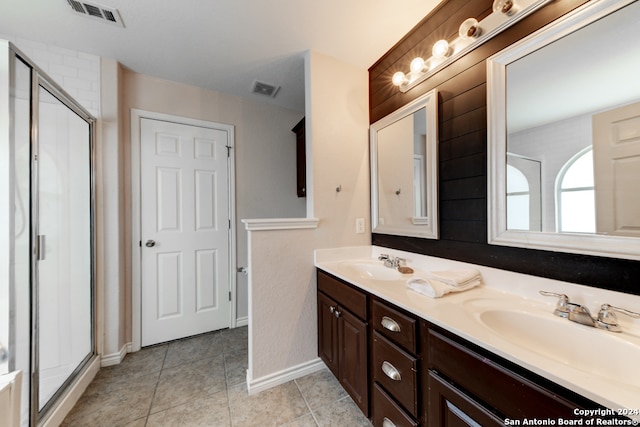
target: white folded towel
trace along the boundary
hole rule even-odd
[[[445,271],[429,272],[426,277],[429,279],[434,279],[450,286],[463,286],[481,279],[481,275],[479,271],[475,269],[468,269],[466,270],[451,270]]]
[[[481,284],[482,280],[480,277],[473,281],[466,283],[468,284],[457,286],[452,286],[438,280],[421,278],[412,278],[407,281],[407,286],[414,291],[431,298],[438,298],[448,293],[465,291],[475,287]]]

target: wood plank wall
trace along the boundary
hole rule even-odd
[[[431,48],[436,41],[443,38],[450,40],[456,38],[459,25],[468,17],[476,17],[479,21],[491,12],[492,0],[446,0],[424,19],[369,69],[370,124],[374,122],[421,95],[435,88],[439,90],[439,179],[440,241],[378,234],[373,234],[373,244],[412,252],[458,260],[549,278],[640,295],[640,262],[636,261],[498,246],[487,244],[487,117],[486,90],[486,59],[513,43],[579,6],[588,0],[568,0],[554,1],[477,48],[404,94],[391,84],[391,77],[395,71],[408,71],[410,62],[415,56],[429,57]]]

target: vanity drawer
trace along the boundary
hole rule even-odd
[[[367,298],[365,293],[361,292],[320,270],[317,271],[317,288],[324,293],[336,301],[340,305],[345,308],[358,317],[363,320],[367,321]]]
[[[373,379],[377,382],[388,392],[411,414],[416,418],[418,415],[417,359],[400,348],[385,338],[379,332],[373,331],[373,352],[372,363]]]
[[[374,427],[417,427],[418,423],[409,416],[404,411],[378,384],[374,384],[373,391],[373,411],[372,420]]]
[[[428,334],[429,346],[428,352],[429,368],[451,381],[471,395],[485,407],[493,408],[506,417],[515,419],[534,418],[544,413],[545,417],[569,419],[573,418],[573,409],[579,406],[569,401],[515,373],[501,366],[496,362],[433,330],[429,330]]]
[[[416,319],[413,318],[401,312],[378,300],[372,300],[372,323],[375,329],[388,338],[406,349],[415,355],[417,351],[416,340]]]

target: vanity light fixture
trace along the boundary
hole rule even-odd
[[[514,0],[495,0],[492,6],[493,12],[503,13],[508,16],[511,16],[517,12],[517,6]]]
[[[427,66],[425,61],[424,59],[420,57],[415,57],[410,64],[410,67],[411,73],[421,73],[427,70]]]
[[[392,82],[402,93],[406,92],[454,61],[458,57],[467,53],[479,45],[540,8],[552,0],[494,0],[492,6],[493,12],[479,23],[475,18],[467,18],[459,27],[458,37],[453,41],[440,40],[435,43],[432,49],[432,57],[425,59],[418,57],[411,61],[409,73],[398,71],[392,75]]]
[[[392,77],[392,83],[396,86],[400,86],[405,85],[409,83],[409,80],[403,72],[399,71],[395,73],[394,73]]]
[[[446,40],[443,39],[438,41],[433,45],[432,52],[433,57],[437,59],[441,59],[445,58],[451,54],[451,52],[449,44]]]
[[[482,30],[478,22],[475,18],[468,18],[460,25],[459,30],[459,37],[463,39],[467,39],[467,40],[479,37],[482,32]]]

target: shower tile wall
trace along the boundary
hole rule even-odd
[[[98,117],[100,110],[100,56],[88,54],[69,49],[57,47],[12,36],[12,35],[0,33],[0,39],[10,40],[20,50],[34,62],[59,85],[94,116]]]

